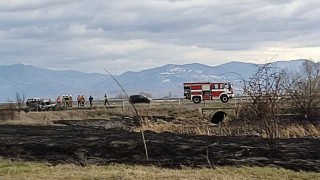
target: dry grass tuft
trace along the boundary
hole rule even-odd
[[[259,135],[258,130],[259,128],[254,126],[254,124],[237,119],[235,115],[229,113],[226,119],[221,123],[217,125],[213,125],[209,123],[212,115],[212,113],[204,114],[199,114],[198,110],[188,106],[176,107],[169,107],[155,106],[151,107],[144,105],[137,107],[138,112],[143,118],[142,127],[131,127],[127,129],[139,132],[142,130],[150,130],[158,133],[165,132],[170,132],[184,134],[206,135],[225,136],[236,136]],[[125,117],[134,117],[135,113],[133,109],[126,106],[124,109],[120,108],[97,107],[90,109],[77,109],[77,108],[58,111],[34,112],[30,112],[26,113],[22,111],[12,120],[4,120],[0,121],[0,124],[40,125],[53,125],[52,121],[59,120],[75,120],[98,119],[111,119],[116,116]],[[300,138],[304,137],[313,138],[320,138],[319,124],[317,125],[305,122],[298,124],[289,124],[291,123],[280,124],[279,129],[279,134],[280,138]]]
[[[281,138],[316,138],[320,138],[320,135],[319,128],[312,124],[298,125],[300,124],[290,124],[292,125],[287,125],[281,129]]]
[[[19,117],[20,111],[19,111],[14,103],[8,102],[10,103],[1,106],[0,109],[0,120],[4,121],[9,120],[13,120]]]

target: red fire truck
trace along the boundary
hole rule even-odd
[[[184,94],[185,98],[191,100],[195,103],[200,103],[201,101],[219,99],[224,103],[228,102],[229,99],[234,97],[234,93],[232,85],[230,82],[213,83],[209,82],[188,82],[184,83]]]

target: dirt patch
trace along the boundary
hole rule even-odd
[[[147,131],[144,133],[148,150],[149,160],[147,162],[141,132],[133,132],[126,129],[134,122],[130,118],[121,117],[120,119],[106,120],[101,119],[97,120],[67,121],[65,120],[54,122],[60,124],[59,126],[38,126],[4,125],[0,125],[0,155],[4,157],[16,159],[17,158],[30,161],[35,161],[48,162],[52,164],[67,163],[73,163],[84,166],[90,164],[106,165],[112,163],[151,165],[172,168],[180,168],[181,166],[196,167],[205,167],[229,165],[236,166],[275,166],[295,170],[300,170],[320,172],[320,154],[319,156],[320,143],[318,139],[307,139],[303,138],[293,139],[280,139],[280,149],[270,149],[265,147],[260,138],[256,137],[214,136],[197,135],[179,134],[167,132],[158,133]]]

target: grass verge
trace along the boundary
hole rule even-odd
[[[277,179],[289,179],[295,180],[306,179],[310,180],[315,179],[320,179],[320,173],[308,172],[297,172],[280,168],[268,167],[232,167],[228,166],[224,167],[220,167],[213,169],[204,168],[200,169],[182,168],[181,170],[160,168],[152,166],[137,166],[117,164],[106,166],[97,166],[93,165],[82,167],[71,164],[65,164],[53,166],[43,163],[24,162],[18,161],[12,161],[0,158],[0,179],[5,179],[9,180],[14,179],[30,179],[34,180],[47,179],[63,179],[76,180],[83,179],[81,180],[100,179],[129,179],[127,180],[136,179],[223,179],[227,180],[257,179],[266,179],[270,180]]]

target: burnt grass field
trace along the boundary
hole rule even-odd
[[[268,148],[259,136],[247,134],[233,135],[199,135],[199,133],[178,133],[174,130],[184,119],[189,127],[196,126],[206,126],[207,130],[214,131],[221,130],[221,125],[213,126],[205,125],[197,121],[196,115],[188,117],[179,117],[179,113],[158,117],[159,121],[151,123],[154,128],[157,124],[169,124],[170,128],[152,131],[150,124],[145,128],[144,135],[147,148],[148,160],[146,154],[141,131],[141,126],[133,116],[115,116],[109,112],[94,110],[87,110],[93,115],[77,121],[78,116],[71,120],[62,118],[41,124],[29,124],[25,125],[5,123],[0,126],[0,157],[16,160],[22,160],[38,162],[45,162],[54,165],[62,163],[73,163],[82,166],[93,164],[98,165],[106,165],[117,163],[136,165],[150,165],[169,168],[181,168],[185,166],[194,168],[203,167],[213,168],[217,166],[265,166],[280,167],[297,171],[301,170],[306,171],[320,172],[320,143],[319,138],[281,138],[277,149]],[[99,117],[108,116],[107,118],[86,119],[94,116],[99,113]],[[43,121],[42,113],[38,120]],[[231,122],[223,126],[232,126]],[[22,122],[25,115],[20,117]],[[152,116],[154,122],[156,116]]]

